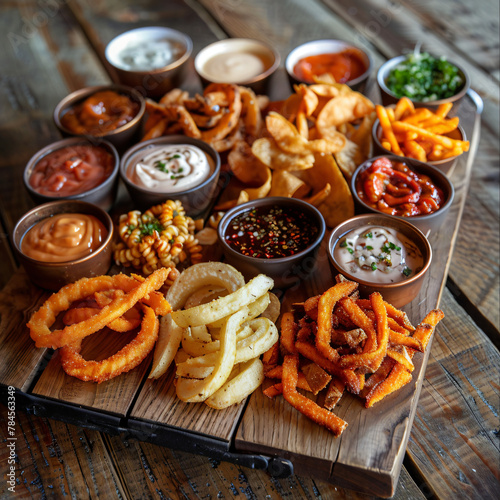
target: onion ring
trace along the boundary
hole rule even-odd
[[[153,309],[146,305],[142,305],[144,316],[141,325],[141,329],[134,339],[115,354],[101,361],[86,360],[80,355],[82,339],[80,339],[71,344],[63,346],[60,350],[61,360],[62,367],[67,374],[84,381],[92,381],[100,383],[106,381],[132,369],[139,365],[146,357],[152,349],[158,337],[159,321]]]
[[[112,276],[103,276],[92,278],[83,278],[72,284],[67,285],[58,292],[50,296],[38,311],[34,313],[27,325],[30,331],[30,335],[38,347],[58,348],[82,339],[101,329],[109,323],[123,314],[149,293],[160,288],[168,277],[170,272],[170,268],[160,268],[145,279],[142,283],[123,274]],[[58,314],[67,309],[75,301],[89,296],[98,291],[103,291],[117,288],[129,292],[114,299],[97,314],[79,323],[65,327],[64,329],[51,331],[50,328],[54,323]]]

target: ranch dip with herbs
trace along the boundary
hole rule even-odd
[[[178,145],[153,145],[141,150],[131,158],[127,170],[127,177],[135,184],[154,192],[169,193],[178,193],[194,188],[209,178],[215,168],[214,160],[198,147],[186,144]]]
[[[343,268],[358,279],[373,283],[389,283],[400,282],[413,276],[420,271],[423,265],[423,258],[418,248],[405,236],[391,228],[372,226],[365,226],[352,231],[340,239],[334,250],[334,257]]]
[[[118,55],[118,65],[123,69],[130,71],[148,71],[162,68],[172,63],[181,57],[185,53],[185,48],[181,43],[166,39],[164,40],[148,40],[147,42],[135,43],[130,43],[121,50]]]

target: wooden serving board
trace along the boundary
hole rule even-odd
[[[386,497],[392,496],[397,483],[424,375],[430,346],[424,355],[416,354],[413,381],[366,411],[361,400],[349,394],[345,395],[334,412],[350,424],[340,438],[335,438],[326,430],[310,421],[286,403],[282,397],[267,399],[259,388],[245,403],[221,411],[213,410],[203,404],[185,404],[176,398],[173,383],[173,369],[157,381],[147,379],[152,357],[128,373],[102,384],[81,381],[66,375],[61,368],[58,352],[47,349],[36,349],[25,325],[31,315],[49,295],[32,284],[21,268],[0,294],[0,392],[2,397],[9,386],[15,387],[23,406],[27,411],[110,432],[126,432],[137,438],[244,464],[251,467],[264,468],[277,475],[294,472],[320,478],[347,488]],[[455,200],[442,227],[429,237],[433,250],[433,261],[419,297],[404,308],[415,325],[432,309],[439,305],[463,208],[479,134],[478,104],[471,93],[458,109],[460,122],[471,142],[471,151],[460,158],[453,170],[448,173],[455,187]],[[282,295],[282,311],[289,310],[293,303],[325,291],[334,283],[326,252],[327,233],[312,274],[299,285],[284,291]],[[94,359],[103,359],[129,341],[127,336],[103,332],[92,336],[85,342],[83,354]]]

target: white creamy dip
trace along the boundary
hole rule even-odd
[[[181,57],[185,50],[184,46],[177,42],[169,40],[150,40],[150,41],[138,43],[131,42],[121,50],[117,56],[117,62],[120,67],[126,70],[131,71],[135,70],[144,71],[159,69],[164,67],[173,62]]]
[[[423,259],[419,250],[411,241],[402,234],[390,228],[371,226],[364,226],[349,233],[340,239],[334,250],[335,259],[344,269],[358,279],[373,283],[390,283],[402,281],[415,275],[421,268],[423,264]]]
[[[207,179],[214,170],[215,165],[212,159],[202,150],[195,146],[185,144],[173,145],[149,146],[132,157],[127,168],[127,177],[135,184],[155,192],[170,193],[176,193],[188,190],[195,187]]]
[[[252,79],[266,70],[266,66],[263,60],[258,56],[254,54],[241,52],[232,52],[218,54],[207,60],[202,69],[204,76],[211,81],[215,82],[236,83],[241,83]]]

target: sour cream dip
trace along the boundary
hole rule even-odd
[[[180,58],[186,50],[184,46],[179,42],[166,39],[164,40],[150,40],[143,42],[131,42],[127,45],[117,54],[115,63],[124,70],[131,71],[148,71],[163,68]]]
[[[207,60],[202,68],[202,72],[207,79],[214,82],[237,83],[241,83],[250,80],[262,73],[266,70],[266,64],[264,60],[256,54],[240,52],[226,52],[215,55]]]
[[[126,175],[131,182],[150,191],[162,193],[179,193],[193,188],[207,180],[214,171],[215,167],[214,160],[198,147],[186,144],[177,145],[151,145],[141,150],[132,157],[128,164]]]
[[[334,256],[339,265],[358,279],[372,283],[393,283],[403,281],[415,275],[423,267],[423,258],[417,246],[402,234],[391,228],[376,226],[364,226],[350,232],[339,240],[334,250]]]

